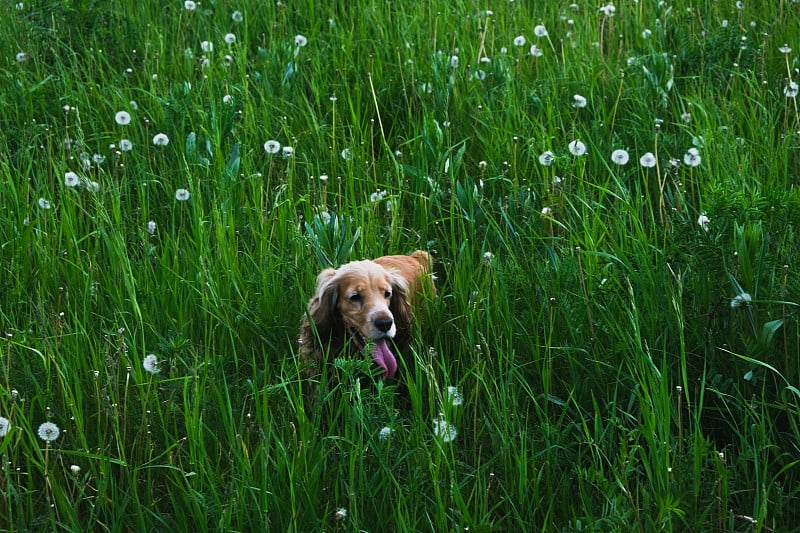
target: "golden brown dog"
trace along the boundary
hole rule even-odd
[[[412,304],[421,299],[422,293],[427,290],[432,297],[435,291],[431,278],[432,264],[428,252],[418,250],[410,255],[395,255],[380,257],[373,260],[355,261],[344,265],[337,269],[326,269],[318,275],[316,291],[308,304],[308,311],[301,326],[299,354],[302,359],[314,364],[309,373],[315,373],[326,360],[363,350],[368,344],[373,345],[372,358],[384,371],[384,378],[392,378],[397,370],[396,357],[389,347],[389,339],[402,352],[410,341],[413,316]]]

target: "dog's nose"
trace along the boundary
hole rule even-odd
[[[388,332],[391,328],[393,324],[393,319],[390,317],[379,317],[374,320],[375,327],[384,333]]]

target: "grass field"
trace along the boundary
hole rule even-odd
[[[237,0],[102,2],[86,0],[5,1],[0,24],[0,525],[3,531],[691,531],[800,532],[800,114],[798,107],[800,3],[795,0],[618,0],[616,5],[583,1],[375,1],[340,2]],[[398,381],[383,383],[369,359],[336,361],[337,383],[321,382],[312,398],[303,394],[306,375],[296,357],[298,329],[318,272],[327,265],[425,248],[435,257],[438,294],[419,311],[413,347],[402,354]]]

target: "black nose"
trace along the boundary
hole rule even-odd
[[[375,326],[381,331],[385,333],[389,331],[393,324],[393,319],[390,317],[379,317],[374,320]]]

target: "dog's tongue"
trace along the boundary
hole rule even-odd
[[[395,357],[389,349],[386,338],[380,338],[375,340],[375,345],[371,353],[374,360],[377,364],[385,370],[383,378],[389,378],[393,377],[397,369],[397,363]]]

